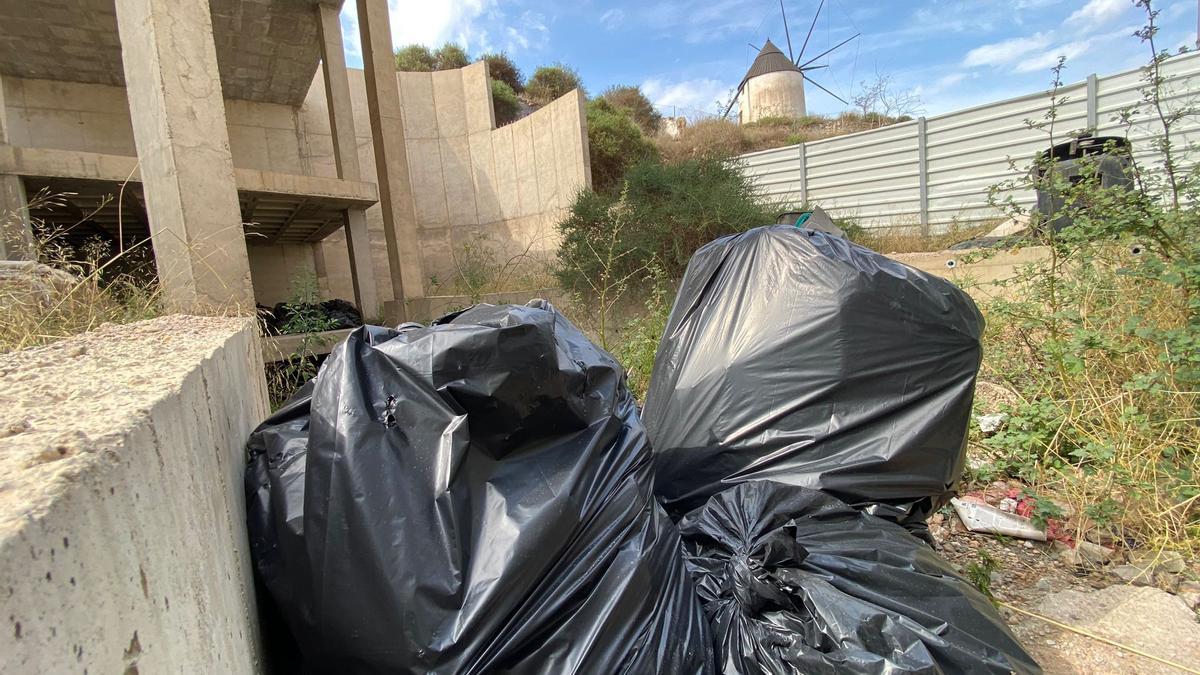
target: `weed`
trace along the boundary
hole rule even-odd
[[[999,561],[986,551],[980,550],[975,561],[970,562],[965,569],[965,575],[968,581],[973,585],[990,600],[994,603],[995,599],[991,588],[992,580],[992,574],[999,569]]]

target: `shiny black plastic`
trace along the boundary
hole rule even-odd
[[[251,435],[246,476],[248,523],[254,569],[266,589],[267,617],[277,614],[285,621],[305,672],[356,673],[711,673],[711,641],[703,611],[684,567],[677,530],[652,497],[650,448],[620,366],[547,304],[525,307],[480,305],[431,325],[358,329],[332,352],[316,379]],[[287,663],[296,654],[276,654],[276,663]]]
[[[929,547],[896,524],[862,512],[816,490],[767,481],[747,481],[714,496],[703,507],[685,516],[680,524],[686,560],[712,622],[719,668],[726,674],[791,673],[899,674],[904,673],[1040,673],[1040,668],[1008,630],[996,610],[980,592],[958,576]]]
[[[919,529],[927,516],[951,497],[962,469],[974,384],[981,357],[982,318],[970,297],[948,281],[909,267],[839,237],[778,224],[722,238],[699,249],[690,262],[657,353],[643,416],[655,454],[655,491],[673,518],[702,505],[709,497],[742,480],[766,479],[820,489],[854,506]]]

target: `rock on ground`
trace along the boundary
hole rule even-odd
[[[1192,667],[1200,666],[1200,624],[1182,599],[1155,588],[1118,585],[1098,590],[1064,590],[1044,597],[1033,611],[1056,621],[1082,629],[1162,658]],[[1085,636],[1045,625],[1049,630],[1027,643],[1048,673],[1167,675],[1178,675],[1181,671],[1166,665],[1111,646]]]

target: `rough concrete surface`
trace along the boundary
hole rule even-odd
[[[0,356],[0,610],[5,626],[0,632],[0,673],[253,672],[259,665],[258,635],[245,531],[241,481],[244,437],[268,412],[259,341],[252,319],[173,316],[122,326],[112,326],[43,347]]]
[[[1118,585],[1091,591],[1065,590],[1045,597],[1034,611],[1056,621],[1082,629],[1147,653],[1193,668],[1200,667],[1200,625],[1183,600],[1156,588]],[[1179,675],[1180,670],[1065,630],[1053,629],[1044,633],[1035,647],[1039,659],[1048,673],[1093,674]]]

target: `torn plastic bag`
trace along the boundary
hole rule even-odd
[[[1040,668],[1014,637],[990,602],[926,545],[898,525],[857,510],[819,491],[768,481],[750,481],[713,496],[705,506],[685,516],[680,525],[687,563],[711,621],[719,667],[725,674],[790,673],[1040,673]]]
[[[361,328],[336,347],[313,382],[251,435],[246,476],[248,524],[254,567],[299,647],[305,672],[368,673],[569,673],[702,673],[711,671],[711,644],[703,612],[682,561],[678,531],[652,497],[650,448],[620,366],[546,303],[528,307],[479,305],[428,327]]]
[[[981,357],[982,317],[969,296],[948,281],[914,269],[841,238],[815,231],[777,224],[718,239],[698,250],[689,264],[658,349],[643,415],[655,454],[655,491],[674,519],[703,504],[708,497],[742,480],[766,479],[821,489],[855,506],[916,528],[951,497],[962,469],[975,380]]]

